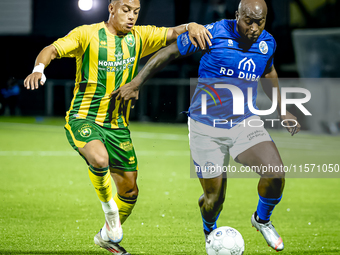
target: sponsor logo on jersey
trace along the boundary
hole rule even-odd
[[[256,69],[256,65],[252,59],[251,58],[249,59],[246,57],[240,61],[238,67],[239,70],[243,70],[241,71],[239,71],[239,75],[238,76],[239,79],[245,79],[249,81],[258,81],[260,77],[260,75],[256,76],[254,73]]]
[[[266,42],[265,41],[261,41],[259,45],[259,47],[260,51],[264,54],[267,54],[268,50],[268,46]]]
[[[252,69],[252,72],[255,72],[256,66],[254,62],[251,58],[247,60],[247,57],[246,57],[240,61],[238,67],[238,69],[246,70],[246,68],[248,72],[249,71]]]
[[[122,53],[116,53],[118,54],[114,54],[116,58],[116,60],[121,60],[123,55],[125,54]]]
[[[213,28],[214,25],[212,24],[207,25],[205,26],[207,30],[208,29],[209,30]]]
[[[101,70],[105,70],[108,72],[124,71],[124,70],[128,68],[129,69],[134,66],[135,57],[131,57],[131,58],[116,60],[118,61],[109,61],[99,60],[98,63],[98,69]],[[123,56],[122,54],[121,56]],[[120,57],[120,54],[119,55]],[[117,56],[116,57],[117,59]]]
[[[133,47],[135,44],[135,39],[133,35],[129,34],[125,36],[124,40],[129,47]]]
[[[184,47],[189,44],[188,33],[187,35],[186,33],[182,35],[181,38],[181,42],[183,47]]]
[[[260,79],[260,75],[256,76],[254,73],[256,69],[256,65],[254,61],[251,58],[249,59],[246,57],[239,62],[238,67],[239,72],[238,77],[240,79],[244,79],[248,81],[257,81]],[[221,67],[220,72],[221,74],[229,76],[233,76],[235,72],[232,68],[226,69],[225,67]]]
[[[107,42],[102,40],[101,42],[100,40],[99,47],[107,48]]]

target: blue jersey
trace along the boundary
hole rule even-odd
[[[268,32],[264,30],[256,42],[252,44],[245,44],[244,41],[236,30],[236,20],[223,20],[205,26],[213,36],[212,45],[204,52],[200,61],[198,85],[193,96],[189,110],[189,115],[192,119],[214,127],[214,120],[218,119],[227,120],[233,120],[233,123],[241,122],[254,114],[249,110],[248,103],[248,88],[252,88],[252,104],[257,110],[256,102],[258,81],[263,74],[267,72],[273,64],[273,55],[276,48],[276,43],[273,37]],[[190,41],[187,32],[178,37],[177,42],[179,52],[183,55],[200,51],[200,48],[195,48]],[[239,100],[236,104],[241,102],[243,109],[234,109],[234,100]],[[220,83],[231,85],[229,88],[220,88],[225,85],[215,85]],[[205,107],[206,114],[202,114],[202,102]],[[231,128],[231,125],[221,125],[220,128]],[[242,103],[241,90],[244,97],[244,104]],[[234,92],[234,99],[233,98],[232,89]]]

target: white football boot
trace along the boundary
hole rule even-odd
[[[269,222],[263,224],[256,221],[255,217],[255,213],[254,213],[251,218],[251,220],[252,226],[256,228],[258,232],[259,231],[260,231],[266,241],[268,245],[269,246],[273,248],[274,250],[278,251],[282,251],[284,248],[284,244],[282,239],[275,229],[270,220]]]
[[[107,250],[111,253],[119,255],[132,255],[126,251],[123,247],[116,243],[114,243],[110,241],[106,241],[102,239],[101,234],[100,234],[102,230],[101,230],[95,235],[94,239],[94,243],[102,248],[106,249]]]

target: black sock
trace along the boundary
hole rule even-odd
[[[254,216],[256,221],[262,224],[264,224],[268,222],[269,222],[269,220],[265,221],[265,220],[260,219],[257,213],[257,211],[255,211],[255,215]]]

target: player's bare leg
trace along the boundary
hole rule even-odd
[[[254,227],[262,233],[269,246],[278,251],[283,250],[284,246],[282,240],[269,220],[275,205],[280,202],[285,183],[285,174],[283,170],[283,164],[278,151],[274,143],[267,141],[258,144],[248,149],[239,155],[238,154],[237,160],[241,163],[250,167],[254,166],[263,167],[263,166],[267,167],[267,171],[259,173],[261,177],[258,185],[259,201],[257,210],[253,215],[251,220]],[[269,171],[271,166],[273,168],[280,171]]]
[[[123,239],[123,234],[119,218],[119,214],[117,206],[113,199],[112,192],[112,186],[109,168],[109,157],[106,148],[103,143],[99,140],[93,140],[88,143],[82,148],[78,148],[80,153],[85,157],[89,165],[89,174],[91,181],[94,186],[99,199],[101,201],[103,210],[105,214],[105,223],[103,228],[101,232],[100,231],[101,237],[104,241],[110,241],[114,243],[118,243]]]
[[[108,167],[109,163],[109,157],[106,149],[103,143],[99,140],[93,140],[85,145],[83,148],[78,148],[79,152],[85,157],[89,164],[97,168],[99,168]]]
[[[204,193],[199,199],[199,205],[202,216],[204,232],[206,237],[212,230],[216,228],[216,222],[223,207],[223,204],[225,199],[227,183],[227,179],[225,173],[223,173],[219,176],[214,178],[209,179],[205,179],[201,178],[199,179],[204,192]]]
[[[131,213],[134,207],[137,200],[138,195],[137,176],[137,171],[129,171],[129,172],[117,169],[111,168],[110,167],[111,175],[115,183],[117,190],[117,194],[113,197],[119,209],[120,220],[122,225]]]

